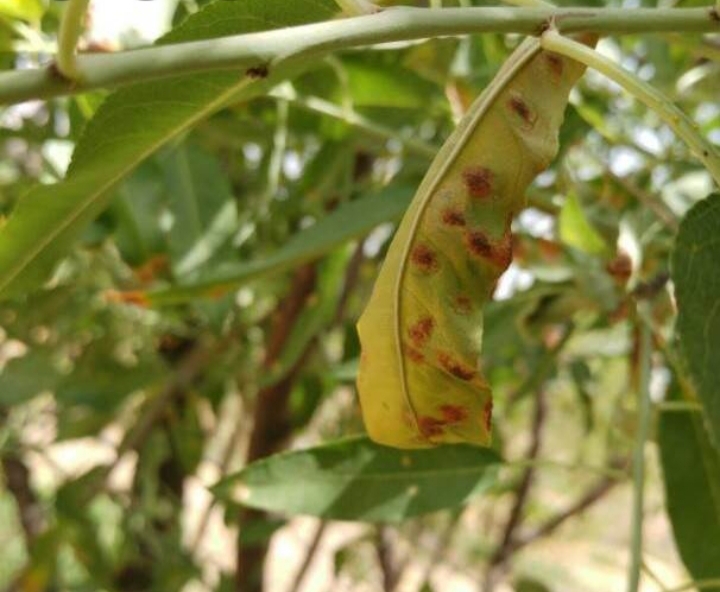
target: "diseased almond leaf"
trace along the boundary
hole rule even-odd
[[[364,419],[369,435],[379,443],[404,448],[420,448],[446,443],[466,442],[487,447],[491,439],[491,391],[481,371],[479,360],[482,336],[483,304],[491,297],[498,278],[512,260],[511,223],[514,215],[525,206],[525,188],[556,157],[559,132],[570,90],[585,69],[581,64],[542,50],[537,39],[528,39],[512,54],[488,88],[480,96],[436,156],[392,242],[369,303],[357,326],[363,350],[357,382]]]

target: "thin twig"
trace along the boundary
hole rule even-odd
[[[631,195],[636,198],[641,205],[648,208],[672,231],[677,232],[679,226],[679,222],[676,216],[670,208],[661,200],[641,188],[628,178],[617,175],[608,170],[606,174],[610,179]]]
[[[619,481],[607,477],[600,480],[576,501],[567,508],[556,515],[548,519],[530,533],[518,537],[510,544],[510,551],[514,553],[539,539],[544,538],[550,535],[569,519],[581,513],[589,507],[604,497]]]
[[[439,537],[429,559],[424,567],[423,573],[419,580],[419,587],[422,591],[426,585],[430,582],[433,571],[438,564],[440,564],[445,553],[450,545],[453,536],[463,514],[462,509],[454,512],[449,523]]]
[[[398,568],[397,562],[393,552],[393,545],[390,539],[390,531],[388,527],[384,526],[379,526],[376,532],[375,547],[376,554],[382,575],[384,592],[393,592],[400,578],[400,571]]]
[[[652,579],[661,590],[661,592],[668,592],[669,588],[665,584],[643,558],[641,563],[641,567],[643,571]]]
[[[301,565],[288,592],[298,592],[313,560],[314,559],[328,524],[326,521],[321,521],[318,525],[311,541],[305,553],[305,556]]]
[[[567,323],[560,339],[550,347],[544,351],[532,372],[527,378],[508,398],[508,406],[512,406],[529,393],[537,392],[555,367],[560,353],[567,344],[574,331],[574,323]]]

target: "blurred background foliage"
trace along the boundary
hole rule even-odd
[[[673,347],[676,312],[669,277],[669,259],[681,218],[713,188],[710,177],[654,114],[590,71],[574,92],[562,131],[560,156],[529,190],[530,208],[516,220],[515,260],[486,312],[483,366],[495,393],[494,448],[510,465],[483,476],[483,494],[452,496],[450,481],[429,482],[441,510],[417,518],[396,509],[375,519],[350,501],[331,506],[332,484],[304,500],[304,466],[317,468],[308,453],[279,457],[270,482],[252,511],[232,486],[209,489],[228,475],[284,449],[301,450],[363,432],[353,385],[359,350],[354,324],[370,291],[393,229],[439,146],[518,41],[517,35],[486,35],[393,44],[335,54],[257,98],[236,102],[170,142],[120,183],[110,206],[90,224],[43,290],[0,304],[0,554],[0,590],[199,590],[459,590],[609,590],[624,586],[630,517],[630,459],[638,419],[639,327],[648,323],[653,333],[651,392],[655,419],[648,447],[643,590],[667,590],[690,578],[720,578],[720,502],[711,495],[720,485],[720,460],[696,416],[683,412],[682,366]],[[105,97],[99,93],[5,107],[0,112],[0,215],[7,216],[28,188],[62,178],[74,143]],[[719,39],[686,34],[604,38],[601,49],[672,97],[715,145],[720,143]],[[133,47],[202,9],[206,1],[96,3],[83,46],[89,52]],[[30,67],[46,61],[53,51],[62,3],[48,0],[0,0],[0,68]],[[155,33],[129,28],[114,38],[92,26],[103,12],[120,10],[140,23],[148,20],[152,4]],[[459,471],[467,459],[438,456],[433,465]],[[343,447],[351,464],[368,450]]]

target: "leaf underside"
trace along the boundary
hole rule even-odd
[[[437,155],[399,227],[378,278],[371,299],[357,326],[363,348],[357,383],[365,422],[370,437],[379,443],[402,448],[421,448],[440,444],[463,442],[486,446],[491,440],[492,395],[479,367],[484,302],[490,298],[499,277],[512,260],[511,221],[525,203],[525,188],[555,157],[558,147],[558,134],[570,90],[585,69],[581,64],[541,50],[537,39],[528,39],[513,53],[485,92],[479,97]]]

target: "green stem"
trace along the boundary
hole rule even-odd
[[[481,7],[434,10],[418,8],[400,7],[384,10],[375,14],[243,35],[199,41],[164,45],[109,54],[80,55],[76,59],[78,71],[82,72],[82,80],[71,81],[57,75],[53,68],[9,72],[0,74],[0,104],[14,103],[32,99],[79,93],[101,88],[112,88],[128,84],[171,76],[215,70],[240,70],[263,64],[273,64],[280,59],[292,56],[319,58],[339,50],[387,42],[489,32],[537,34],[552,20],[559,31],[568,34],[589,31],[605,34],[676,32],[720,32],[720,22],[712,8],[667,9],[663,8],[545,8]]]
[[[64,12],[61,23],[58,38],[58,51],[56,57],[56,62],[57,68],[61,74],[71,81],[79,80],[81,78],[76,59],[76,55],[77,43],[83,31],[85,14],[90,0],[69,0]]]
[[[588,46],[565,37],[552,29],[545,32],[541,37],[541,44],[544,49],[567,56],[596,70],[616,83],[657,113],[664,122],[685,142],[693,153],[704,165],[720,188],[720,153],[698,131],[695,125],[669,98],[653,87]]]
[[[639,350],[640,368],[638,395],[639,412],[638,417],[638,425],[633,456],[633,496],[630,552],[631,556],[628,583],[628,592],[638,592],[642,563],[642,535],[644,496],[645,468],[645,445],[649,435],[651,420],[651,401],[649,391],[649,386],[652,348],[651,331],[647,324],[640,322],[639,326],[640,336],[640,346]]]

